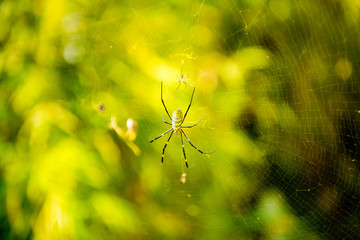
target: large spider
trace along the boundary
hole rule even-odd
[[[183,134],[192,147],[193,147],[198,151],[203,154],[210,154],[214,152],[204,152],[199,149],[195,146],[192,143],[184,131],[183,128],[191,128],[197,125],[201,120],[201,119],[195,124],[194,125],[186,126],[182,126],[183,123],[190,108],[195,90],[195,87],[194,87],[191,98],[190,103],[186,111],[184,117],[181,110],[180,108],[179,108],[174,111],[171,118],[163,100],[162,93],[162,81],[161,83],[161,100],[166,112],[169,117],[171,121],[171,123],[167,122],[163,118],[161,113],[161,117],[164,123],[172,126],[171,128],[149,142],[151,143],[158,139],[169,132],[171,132],[170,135],[163,148],[163,149],[161,161],[162,163],[163,161],[165,150],[173,134],[173,133],[178,134],[180,134],[182,143],[182,147],[185,160],[186,167],[188,167],[183,140],[182,135]]]

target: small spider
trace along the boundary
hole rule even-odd
[[[178,86],[177,86],[176,90],[178,90],[182,82],[183,83],[185,84],[185,88],[186,88],[186,84],[185,80],[189,78],[188,74],[186,77],[183,73],[183,67],[184,61],[182,61],[180,72],[180,73],[179,77],[178,75],[176,81],[178,82]]]
[[[188,167],[183,140],[182,135],[184,135],[189,143],[193,147],[198,151],[203,154],[210,154],[214,152],[204,152],[199,149],[195,146],[192,143],[184,131],[183,128],[191,128],[197,125],[201,120],[201,118],[196,124],[189,126],[182,126],[183,123],[190,108],[195,90],[195,86],[191,97],[190,103],[186,111],[184,117],[180,108],[176,109],[173,113],[171,118],[163,100],[162,93],[162,81],[161,84],[161,100],[167,114],[171,120],[171,123],[167,122],[163,119],[162,114],[161,115],[163,122],[169,125],[172,125],[172,127],[154,139],[149,142],[151,143],[158,139],[169,132],[171,132],[171,133],[163,148],[163,149],[161,161],[162,163],[163,161],[165,150],[173,134],[173,133],[178,134],[180,134],[181,139],[182,143],[182,147],[183,153],[185,160],[186,167]]]

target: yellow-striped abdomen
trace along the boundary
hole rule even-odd
[[[181,129],[180,129],[183,117],[182,111],[181,111],[180,108],[179,108],[175,110],[172,115],[172,128],[173,128],[175,133],[180,133],[181,131]]]

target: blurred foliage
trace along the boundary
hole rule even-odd
[[[52,0],[1,0],[0,5],[0,239],[306,239],[355,239],[360,235],[359,144],[360,137],[359,82],[359,1],[345,0],[298,1],[280,0],[205,1],[79,0],[58,1]],[[166,136],[151,144],[149,140],[170,128],[161,121],[160,81],[164,81],[164,99],[171,114],[177,108],[186,109],[190,100],[192,88],[196,86],[193,102],[185,123],[190,125],[202,118],[202,123],[186,132],[195,146],[205,151],[217,150],[213,155],[202,155],[185,143],[190,169],[185,168],[179,136],[174,135],[166,150],[164,164],[160,160]]]

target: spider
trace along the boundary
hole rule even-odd
[[[150,141],[150,143],[151,143],[160,138],[164,135],[170,132],[171,132],[170,135],[163,148],[161,162],[163,162],[165,150],[173,134],[173,133],[178,134],[180,135],[182,143],[182,148],[186,166],[188,169],[188,164],[185,152],[184,144],[182,135],[184,135],[191,146],[195,148],[198,151],[203,154],[210,154],[214,152],[204,152],[199,149],[195,146],[193,144],[185,133],[183,129],[184,128],[191,128],[197,125],[203,119],[201,119],[196,123],[193,125],[188,126],[184,126],[182,125],[185,119],[190,108],[195,90],[195,87],[194,87],[191,98],[190,103],[186,111],[184,117],[180,108],[176,109],[173,113],[171,118],[165,105],[162,94],[162,81],[161,83],[161,100],[167,114],[171,120],[171,123],[165,121],[162,115],[161,113],[161,115],[162,121],[166,124],[171,125],[172,127],[157,137]]]
[[[185,84],[185,88],[186,88],[186,84],[185,80],[189,78],[188,74],[186,77],[183,73],[183,67],[184,61],[182,61],[180,72],[180,73],[179,77],[178,75],[176,81],[178,82],[178,86],[177,86],[176,90],[178,90],[182,82],[183,83]]]

